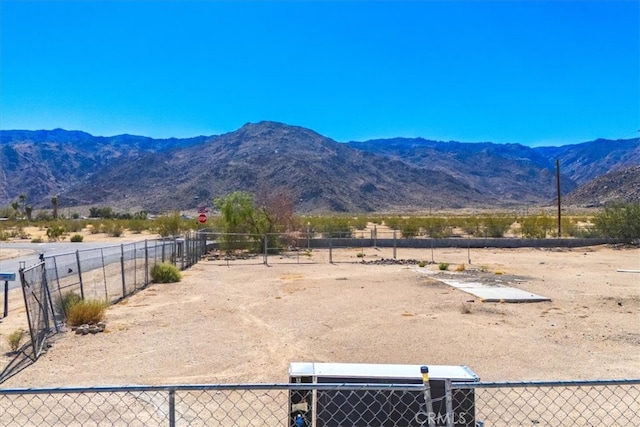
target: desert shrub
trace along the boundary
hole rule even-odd
[[[473,306],[469,303],[463,303],[461,307],[461,313],[464,314],[471,314],[473,310],[472,307]]]
[[[17,351],[24,336],[24,331],[20,330],[16,330],[7,336],[7,342],[12,352],[16,352]]]
[[[393,230],[399,230],[400,228],[401,223],[403,220],[403,218],[397,217],[386,217],[383,219],[383,223],[388,227]]]
[[[484,228],[485,236],[489,237],[498,238],[503,237],[506,232],[510,227],[513,222],[513,218],[506,216],[503,215],[499,216],[485,216],[482,220],[482,224]]]
[[[10,235],[9,233],[2,229],[0,229],[0,241],[6,241],[9,239]]]
[[[438,265],[438,269],[443,271],[448,270],[450,264],[445,262],[440,262]]]
[[[446,218],[436,217],[430,217],[423,220],[422,227],[428,235],[432,238],[443,238],[451,236],[451,229],[448,225]]]
[[[470,235],[477,236],[481,235],[481,229],[482,221],[479,217],[471,216],[473,217],[463,218],[461,221],[460,226],[466,234]]]
[[[83,236],[79,234],[75,234],[71,236],[70,241],[73,242],[82,242],[83,240]]]
[[[29,239],[30,235],[26,232],[22,226],[18,226],[16,229],[11,231],[10,236],[10,237],[22,239]]]
[[[85,324],[102,322],[104,320],[105,312],[108,305],[105,301],[97,300],[80,300],[70,305],[67,309],[67,324],[71,326],[79,326]]]
[[[466,271],[466,266],[463,264],[458,264],[455,270],[457,272],[462,272]]]
[[[170,283],[179,282],[181,279],[181,274],[177,267],[171,264],[161,263],[153,266],[151,272],[152,281],[156,283]]]
[[[155,223],[158,234],[162,237],[176,236],[185,228],[183,223],[183,219],[178,211],[175,211],[168,215],[156,218]]]
[[[528,238],[546,238],[548,233],[553,229],[554,220],[550,217],[543,213],[541,215],[535,216],[531,216],[523,218],[521,224],[521,228],[523,237]]]
[[[123,234],[124,230],[124,227],[122,223],[118,221],[114,220],[113,221],[109,221],[102,224],[103,227],[103,231],[112,237],[119,237]]]
[[[65,230],[69,232],[77,233],[81,231],[86,225],[86,221],[72,220],[65,220],[61,222]]]
[[[43,243],[43,239],[38,237],[39,238],[35,238],[31,239],[31,243]]]
[[[350,220],[351,225],[357,230],[363,230],[367,227],[368,221],[366,217],[355,217]]]
[[[408,218],[400,221],[399,226],[400,231],[403,238],[414,238],[419,236],[420,230],[420,218]]]
[[[604,211],[594,217],[593,223],[598,234],[604,237],[617,238],[622,238],[635,239],[640,238],[640,202],[636,203],[616,204],[606,207]]]
[[[63,294],[58,296],[55,301],[55,305],[58,313],[63,313],[66,319],[68,316],[69,308],[78,303],[82,301],[81,296],[73,292],[67,292]]]
[[[137,234],[143,233],[141,232],[150,228],[150,226],[149,221],[145,219],[139,218],[134,217],[134,218],[128,221],[127,229],[129,229],[132,233]]]
[[[352,229],[349,218],[345,217],[327,217],[321,222],[312,228],[320,230],[324,238],[352,238]]]
[[[51,221],[53,218],[51,214],[49,212],[41,210],[36,213],[35,218],[36,221]]]
[[[101,218],[108,219],[116,217],[115,213],[111,207],[100,207],[102,208],[95,207],[91,207],[89,211],[89,217],[94,218]]]
[[[54,225],[47,228],[46,234],[50,242],[51,241],[56,241],[65,234],[65,230],[62,226],[56,225]]]
[[[424,261],[419,261],[418,266],[420,267],[424,267],[426,266],[426,262]]]

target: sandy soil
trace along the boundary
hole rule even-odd
[[[618,273],[616,269],[640,269],[640,249],[601,247],[566,250],[500,249],[467,250],[443,249],[432,251],[403,249],[398,258],[441,261],[466,264],[465,272],[440,272],[434,263],[422,268],[415,265],[365,265],[358,260],[375,261],[392,254],[383,250],[342,249],[334,251],[334,260],[350,262],[329,264],[327,251],[315,251],[299,265],[296,259],[273,259],[267,268],[256,260],[225,262],[205,260],[185,272],[181,283],[153,285],[108,310],[106,333],[82,336],[70,332],[58,335],[51,349],[31,366],[3,382],[2,387],[81,385],[258,382],[286,382],[289,362],[300,361],[467,365],[484,380],[580,379],[640,377],[640,273]],[[437,280],[443,274],[494,280],[552,298],[551,302],[526,304],[484,303]],[[3,336],[24,323],[24,309],[20,304],[21,294],[13,294],[12,311],[0,326]],[[8,351],[4,336],[0,338],[0,353]],[[0,366],[8,364],[10,357],[2,354]]]

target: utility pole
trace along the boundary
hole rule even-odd
[[[559,161],[557,158],[556,163],[556,171],[557,193],[557,202],[558,214],[557,212],[558,220],[558,238],[562,237],[561,236],[561,196],[560,173],[560,168]]]

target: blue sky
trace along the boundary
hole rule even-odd
[[[209,135],[233,131],[247,122],[271,120],[307,127],[340,142],[399,136],[470,142],[520,143],[533,146],[575,143],[600,138],[632,138],[640,135],[640,1],[422,1],[400,2],[370,1],[122,1],[27,1],[1,0],[0,129],[74,129],[105,136],[127,133],[157,137]]]

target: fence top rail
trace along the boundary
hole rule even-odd
[[[173,242],[172,238],[168,240],[161,238],[156,238],[154,239],[147,239],[135,241],[131,241],[119,243],[106,243],[98,247],[81,249],[72,250],[68,252],[61,253],[57,253],[52,255],[44,255],[45,258],[52,258],[76,255],[78,253],[82,254],[86,252],[97,251],[104,249],[111,249],[125,247],[130,246],[134,246],[137,244],[148,243],[146,244],[157,243],[157,244],[151,247],[163,246],[162,245],[168,242]]]
[[[21,269],[20,271],[25,273],[35,269],[38,268],[42,268],[44,261],[43,263],[42,261],[38,263]]]
[[[567,380],[545,381],[514,381],[492,382],[452,382],[452,388],[515,388],[538,387],[569,387],[592,386],[606,386],[629,385],[640,385],[640,378],[630,378],[628,379],[607,379],[585,380]]]
[[[238,391],[261,390],[330,390],[361,391],[365,390],[376,391],[424,391],[424,384],[390,384],[368,383],[237,383],[235,384],[194,384],[99,386],[23,388],[14,388],[0,389],[0,395],[47,394],[82,393],[131,392],[147,392],[162,391],[173,392],[178,391],[233,390]],[[513,388],[536,387],[565,387],[596,386],[640,385],[640,378],[630,379],[575,380],[551,381],[465,382],[451,382],[452,389],[485,388]]]
[[[181,391],[228,390],[244,391],[253,390],[331,390],[360,391],[364,390],[379,391],[423,391],[425,387],[421,384],[391,384],[369,383],[324,383],[320,384],[306,383],[264,383],[254,384],[244,383],[242,384],[187,384],[165,385],[136,385],[114,386],[91,386],[40,388],[14,388],[0,389],[0,395],[43,394],[86,393],[125,392]]]

